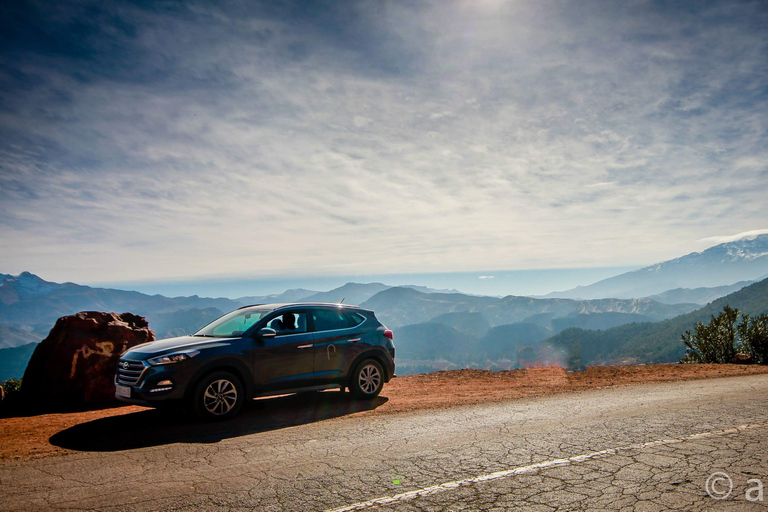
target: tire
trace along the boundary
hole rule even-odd
[[[384,372],[380,363],[373,359],[366,359],[357,366],[354,371],[349,386],[350,391],[354,397],[362,399],[372,399],[379,395],[383,387],[384,381]]]
[[[240,410],[244,402],[245,396],[243,385],[238,378],[229,372],[219,371],[208,375],[199,382],[195,390],[192,407],[193,411],[198,418],[209,421],[218,420],[227,420],[235,416]]]

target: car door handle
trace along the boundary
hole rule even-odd
[[[310,344],[306,345],[302,345],[297,347],[298,349],[302,349],[309,348],[313,347],[313,344]]]
[[[359,341],[360,341],[361,338],[353,338],[346,341],[349,343],[355,343]]]

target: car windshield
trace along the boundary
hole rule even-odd
[[[194,334],[194,336],[223,337],[239,337],[263,317],[271,311],[268,310],[248,309],[234,311],[221,317],[204,327]]]

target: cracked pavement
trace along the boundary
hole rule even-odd
[[[52,510],[146,511],[163,510],[262,511],[307,510],[497,511],[521,508],[528,510],[768,510],[768,488],[762,502],[746,499],[755,479],[768,485],[768,375],[751,376],[610,388],[539,398],[387,415],[349,405],[348,399],[336,392],[258,401],[233,422],[210,425],[149,411],[99,420],[58,433],[51,441],[79,451],[74,454],[0,465],[0,503],[5,511]],[[721,501],[708,496],[704,484],[714,471],[726,471],[734,483],[731,495]]]

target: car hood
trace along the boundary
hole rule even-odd
[[[157,354],[171,350],[194,349],[200,349],[218,346],[239,338],[217,338],[193,336],[182,336],[180,337],[168,338],[137,345],[129,349],[124,355],[135,354]]]

